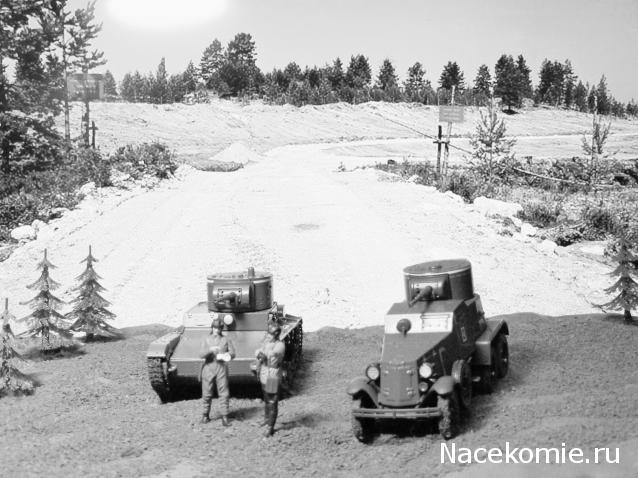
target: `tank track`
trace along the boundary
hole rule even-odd
[[[148,372],[151,386],[158,396],[161,402],[161,403],[165,403],[171,400],[171,394],[172,396],[169,384],[166,377],[164,362],[161,358],[148,358],[147,361]]]
[[[287,367],[286,370],[286,388],[290,389],[294,382],[294,376],[301,363],[303,355],[303,326],[301,318],[291,332],[286,335],[284,342],[287,348],[292,347],[293,351]]]

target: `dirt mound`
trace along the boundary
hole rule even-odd
[[[262,160],[262,156],[240,142],[235,142],[211,158],[214,161],[221,162],[246,164],[250,162],[258,162]]]

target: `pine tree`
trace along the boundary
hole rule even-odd
[[[588,88],[580,80],[574,89],[573,100],[573,104],[578,111],[582,112],[586,112],[588,109],[587,100],[588,92]]]
[[[17,369],[16,362],[23,360],[19,353],[14,349],[14,337],[8,324],[9,320],[16,320],[8,311],[8,299],[5,299],[5,311],[0,316],[3,322],[3,327],[0,333],[0,397],[7,395],[18,394],[29,394],[33,392],[34,384],[30,378]]]
[[[0,334],[9,336],[14,337],[10,324],[10,321],[15,321],[15,317],[9,313],[8,306],[8,299],[5,299],[5,308],[4,312],[0,315],[0,319],[2,322],[2,329],[0,330]]]
[[[606,77],[603,75],[600,80],[595,94],[597,99],[597,113],[604,115],[610,115],[612,107],[612,103],[610,97],[608,93]]]
[[[251,35],[246,33],[238,33],[229,43],[226,50],[225,61],[221,69],[220,74],[221,79],[229,88],[232,95],[237,96],[243,95],[252,92],[255,88],[258,82],[260,72],[256,64],[256,47]]]
[[[480,119],[477,124],[475,133],[469,141],[473,148],[471,161],[472,169],[491,187],[495,177],[503,178],[507,173],[514,158],[513,148],[515,140],[506,138],[506,128],[504,120],[498,118],[496,110],[491,102],[487,109],[487,115],[480,111]]]
[[[50,62],[47,58],[55,44],[56,35],[42,21],[50,7],[50,2],[0,0],[0,138],[0,175],[22,174],[31,170],[49,169],[62,159],[60,136],[56,129],[53,116],[60,112],[59,90],[61,74],[58,61],[53,54]]]
[[[425,82],[424,80],[425,70],[420,62],[416,62],[414,65],[408,68],[407,77],[406,81],[404,83],[404,87],[407,98],[409,101],[420,102],[424,102],[425,96],[424,92],[425,88]]]
[[[84,272],[75,279],[80,282],[79,286],[73,289],[79,292],[78,297],[72,301],[73,305],[73,310],[66,315],[67,319],[72,320],[71,330],[85,332],[87,341],[93,340],[95,336],[116,337],[120,335],[118,330],[106,323],[106,320],[111,320],[116,316],[105,308],[111,304],[99,294],[105,290],[97,281],[102,278],[96,273],[93,267],[93,263],[98,261],[92,255],[91,247],[89,245],[89,255],[81,262],[86,262],[86,268]]]
[[[168,77],[165,64],[165,58],[162,57],[157,69],[155,76],[152,78],[151,97],[151,101],[154,103],[163,104],[169,102],[168,93]]]
[[[345,79],[345,75],[343,70],[343,66],[342,62],[338,56],[334,61],[332,66],[329,67],[328,78],[330,82],[333,89],[337,91],[343,86]]]
[[[194,93],[197,89],[197,72],[194,65],[192,61],[189,61],[188,65],[182,75],[182,80],[184,88],[186,93]]]
[[[618,295],[608,302],[599,306],[604,309],[615,310],[623,310],[625,323],[629,324],[634,322],[631,312],[631,310],[638,310],[638,283],[634,278],[638,278],[638,272],[636,266],[638,263],[638,257],[631,252],[630,244],[624,234],[620,234],[618,241],[618,252],[613,259],[618,265],[610,275],[618,277],[617,281],[611,286],[605,290],[606,293],[611,294],[617,293]]]
[[[104,75],[104,94],[108,96],[113,97],[117,96],[117,87],[116,82],[111,72],[107,70]]]
[[[397,86],[398,79],[395,73],[395,69],[390,60],[386,58],[381,65],[377,79],[377,86],[383,90],[389,90],[389,89]]]
[[[476,98],[479,105],[486,105],[488,101],[491,96],[492,82],[491,76],[488,65],[483,64],[479,67],[474,83],[473,92]]]
[[[97,67],[105,64],[104,53],[95,49],[91,50],[91,44],[101,30],[102,26],[95,23],[95,4],[96,0],[88,3],[86,9],[76,9],[74,21],[69,30],[70,39],[68,43],[69,52],[68,56],[71,65],[77,68],[84,73],[83,87],[84,91],[84,103],[85,109],[83,121],[85,128],[83,132],[85,146],[89,146],[90,105],[91,97],[89,89],[88,76],[89,71]]]
[[[577,77],[573,72],[573,68],[570,61],[566,59],[563,67],[564,79],[564,91],[563,95],[564,101],[564,106],[569,109],[570,109],[575,102],[576,90],[575,92],[576,84],[575,84]]]
[[[464,75],[461,71],[457,63],[449,61],[444,67],[442,73],[440,77],[439,82],[440,87],[447,90],[451,90],[453,85],[456,87],[457,92],[459,92],[465,88],[464,79]]]
[[[346,72],[346,84],[351,87],[357,89],[362,89],[370,85],[371,79],[371,68],[368,60],[364,55],[360,54],[359,55],[351,56],[351,60]]]
[[[510,111],[512,107],[520,105],[521,101],[521,82],[519,70],[512,56],[503,54],[496,63],[495,68],[495,75],[494,96],[501,98],[503,104],[507,105]]]
[[[34,298],[27,302],[33,310],[31,314],[19,320],[27,322],[27,331],[20,334],[32,337],[41,337],[41,349],[46,350],[51,349],[50,332],[62,339],[69,339],[70,335],[67,331],[67,325],[63,315],[56,311],[63,302],[63,301],[53,295],[51,291],[56,289],[60,285],[49,277],[49,269],[56,268],[47,258],[47,251],[45,248],[43,260],[38,264],[37,269],[41,270],[40,278],[26,287],[33,290],[38,290],[39,292]]]
[[[525,59],[521,53],[517,58],[516,67],[518,75],[519,87],[519,95],[520,99],[533,97],[533,89],[531,80],[530,76],[531,70],[527,65]]]

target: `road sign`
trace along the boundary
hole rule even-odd
[[[439,123],[459,123],[464,122],[464,106],[453,106],[439,106]]]

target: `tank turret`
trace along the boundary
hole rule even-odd
[[[254,268],[249,268],[247,272],[216,273],[208,276],[208,311],[213,312],[251,312],[269,309],[273,306],[272,293],[272,275],[265,272],[255,272]]]

